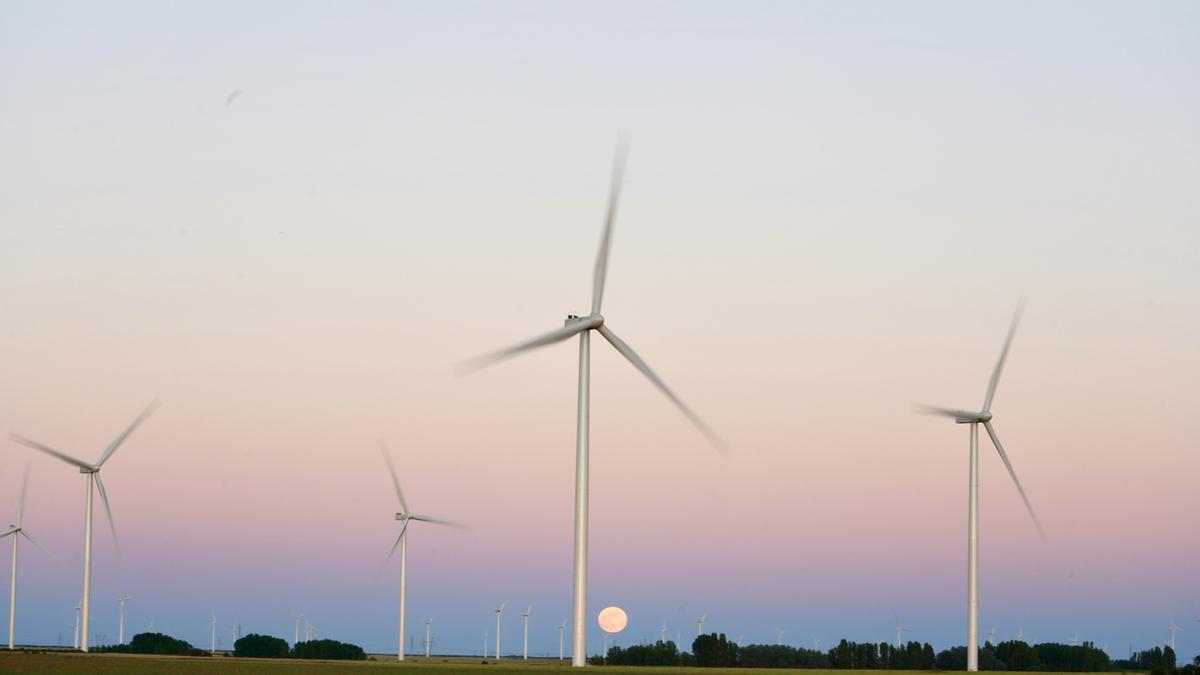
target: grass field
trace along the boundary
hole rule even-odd
[[[0,673],[228,673],[233,674],[270,673],[329,673],[381,671],[442,674],[467,673],[478,674],[503,670],[515,673],[529,671],[540,673],[569,672],[573,669],[556,660],[538,659],[523,660],[507,659],[499,663],[490,659],[486,665],[478,658],[411,658],[403,663],[392,660],[358,661],[320,661],[269,659],[245,659],[226,657],[166,657],[123,655],[88,655],[64,652],[29,653],[0,651]],[[722,673],[749,675],[779,674],[783,669],[707,669],[672,667],[631,667],[603,666],[592,669],[604,673],[639,673],[643,675],[677,675],[684,673],[703,675]],[[846,670],[805,670],[803,675],[848,675]],[[889,675],[928,675],[929,671],[887,671]],[[879,671],[863,671],[878,675]]]

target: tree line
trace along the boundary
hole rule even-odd
[[[626,647],[611,647],[604,659],[596,659],[597,663],[617,665],[835,669],[944,670],[965,670],[967,663],[966,646],[956,646],[936,653],[931,644],[912,641],[900,646],[883,643],[858,643],[844,639],[826,652],[783,645],[738,645],[723,634],[699,635],[693,642],[690,653],[679,650],[673,641]],[[1200,655],[1189,665],[1177,669],[1175,653],[1169,648],[1156,648],[1139,653],[1127,661],[1115,661],[1091,642],[1075,645],[1052,643],[1029,644],[1019,639],[996,644],[986,643],[978,652],[980,670],[1005,671],[1099,672],[1115,670],[1150,670],[1153,675],[1200,675]]]
[[[363,660],[367,658],[363,649],[356,645],[325,639],[297,643],[294,648],[290,648],[284,639],[258,634],[249,634],[237,640],[234,645],[233,655],[238,657],[259,658],[284,658],[340,660]],[[197,648],[186,642],[160,633],[139,633],[132,638],[128,644],[97,647],[92,651],[117,653],[198,656],[210,656],[211,652]]]

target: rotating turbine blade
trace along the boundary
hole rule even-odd
[[[399,502],[405,514],[410,510],[405,499],[388,449],[384,440],[380,438],[379,443],[381,452],[389,470]],[[408,525],[406,520],[405,526]]]
[[[95,467],[59,451],[14,433],[10,433],[10,438],[14,441],[53,456],[65,462],[84,469],[94,469]]]
[[[1007,469],[1038,531],[1041,540],[1045,543],[1047,540],[1044,530],[1031,504],[995,431],[990,421],[983,424],[985,428]]]
[[[604,226],[594,269],[593,294],[591,313],[595,314],[600,312],[604,292],[613,225],[615,221],[623,179],[624,169],[628,153],[629,141],[627,133],[621,132],[618,136],[617,146],[615,154]]]
[[[9,530],[1,534],[0,535],[0,539],[20,532],[21,530],[15,527],[11,527]]]
[[[61,561],[24,530],[20,530],[19,533],[23,536],[52,560],[57,566],[61,567],[62,565]]]
[[[463,529],[466,529],[465,525],[455,522],[429,516],[421,515],[413,515],[410,519],[426,522]]]
[[[565,340],[585,330],[596,327],[600,319],[590,320],[584,319],[576,320],[562,327],[538,337],[511,347],[480,356],[461,363],[457,366],[457,370],[460,375],[468,374],[526,351]]]
[[[986,412],[990,411],[990,407],[993,401],[999,378],[1006,360],[1007,355],[1022,315],[1024,307],[1024,300],[1023,298],[1018,301],[1005,342],[990,380],[984,404],[982,410]]]
[[[914,403],[912,407],[914,413],[934,415],[957,418],[961,415],[962,411],[957,410],[944,407],[918,403]]]
[[[125,431],[114,440],[106,449],[98,461],[95,466],[98,467],[102,466],[105,462],[144,421],[159,405],[159,401],[155,399],[144,409]]]
[[[19,500],[16,521],[16,528],[21,528],[23,520],[23,513],[30,473],[31,462],[26,462]]]
[[[406,520],[403,525],[401,530],[381,567],[386,566],[395,552],[403,538],[410,521]],[[303,617],[303,614],[299,615]]]
[[[674,393],[627,344],[618,337],[605,325],[601,325],[597,330],[603,336],[645,376],[670,399],[683,414],[695,425],[714,447],[719,452],[723,455],[728,455],[729,451],[728,447],[712,428],[677,397]]]
[[[507,601],[503,601],[497,610],[498,612],[502,612],[507,603]]]
[[[116,553],[119,559],[122,557],[122,553],[117,536],[109,501],[106,492],[105,488],[99,473],[95,474],[96,484],[106,513]]]

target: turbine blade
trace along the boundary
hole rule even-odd
[[[1022,297],[1018,302],[1016,309],[1013,316],[1005,342],[988,385],[987,393],[982,410],[986,412],[990,411],[990,407],[993,401],[1000,375],[1006,360],[1007,355],[1022,315],[1024,307],[1024,300]]]
[[[111,510],[110,505],[105,488],[99,473],[95,474],[96,483],[107,517],[116,553],[119,559],[123,556],[119,543]]]
[[[958,418],[963,411],[944,407],[918,403],[914,403],[912,407],[914,413],[923,414],[935,415],[953,418]]]
[[[405,499],[391,458],[390,453],[384,440],[380,438],[379,443],[381,452],[389,470],[399,502],[404,512],[407,514],[409,509]],[[408,524],[406,520],[405,526]]]
[[[601,325],[597,330],[650,381],[671,400],[682,413],[693,423],[721,455],[728,455],[729,451],[728,447],[709,425],[705,422],[685,404],[675,394],[629,346],[612,332],[606,325]]]
[[[609,196],[602,235],[598,251],[594,270],[593,295],[591,313],[595,314],[600,312],[604,292],[613,225],[616,217],[629,144],[628,133],[619,132],[611,179]]]
[[[62,565],[61,561],[53,554],[49,550],[44,547],[24,530],[20,530],[20,534],[23,536],[52,560],[57,566],[61,567]]]
[[[1031,504],[995,431],[990,421],[983,424],[985,428],[1007,469],[1039,533],[1041,540],[1045,543],[1047,539],[1043,528]]]
[[[455,522],[423,515],[415,515],[411,517],[414,520],[458,528],[462,529],[466,529],[465,525]]]
[[[502,602],[497,611],[502,611],[506,605],[507,604],[507,600],[503,602]]]
[[[511,347],[486,354],[460,363],[456,368],[459,375],[464,375],[481,369],[526,351],[565,340],[583,331],[594,327],[600,320],[590,320],[582,319],[577,321],[573,321],[562,327],[548,333]]]
[[[381,567],[385,566],[389,563],[391,558],[394,554],[404,536],[407,528],[410,521],[406,520],[392,547],[384,561]],[[302,614],[298,616],[304,616]]]
[[[15,527],[11,527],[8,531],[6,531],[0,535],[0,539],[12,535],[21,531],[20,529]]]
[[[23,513],[30,473],[31,466],[31,462],[27,461],[25,465],[24,473],[18,506],[16,521],[16,527],[19,528],[22,526],[23,518]]]
[[[86,469],[95,469],[93,466],[59,451],[14,433],[10,433],[10,439],[14,441],[53,456],[67,463]]]
[[[142,423],[159,405],[159,401],[155,399],[144,409],[125,431],[114,440],[106,449],[96,464],[96,468],[102,466],[104,463],[120,446]]]

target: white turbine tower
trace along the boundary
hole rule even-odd
[[[483,657],[486,658],[488,651],[488,647],[490,640],[490,636],[489,632],[485,628],[485,633],[483,639]]]
[[[212,614],[210,626],[211,628],[211,635],[210,652],[215,655],[216,649],[216,634],[218,623],[214,612]]]
[[[978,671],[978,426],[982,424],[1006,467],[1043,541],[1045,534],[1033,508],[991,423],[993,417],[991,407],[1002,370],[1023,310],[1023,302],[1020,302],[1015,312],[1003,347],[989,382],[982,409],[977,412],[928,406],[916,406],[917,411],[949,417],[959,424],[969,424],[969,503],[968,526],[968,564],[967,671]]]
[[[523,645],[523,659],[527,661],[528,655],[528,627],[530,614],[532,609],[531,603],[523,615],[524,628]]]
[[[383,565],[387,565],[398,546],[400,550],[400,577],[398,643],[397,653],[399,661],[403,661],[405,657],[406,586],[407,532],[410,522],[417,521],[460,527],[457,524],[428,516],[411,513],[405,499],[388,449],[384,441],[379,439],[380,450],[387,465],[396,493],[402,511],[395,514],[395,519],[402,522],[400,531]]]
[[[309,621],[307,617],[305,619],[305,637],[306,641],[311,642],[313,638],[314,627]]]
[[[605,220],[594,270],[591,313],[586,316],[568,315],[563,327],[518,345],[483,356],[464,364],[462,371],[475,370],[529,350],[566,340],[576,335],[580,337],[578,388],[574,522],[573,612],[572,617],[573,639],[572,665],[576,667],[586,666],[586,608],[589,482],[590,352],[590,336],[593,329],[603,337],[673,403],[706,437],[720,451],[725,452],[725,445],[710,427],[702,420],[655,374],[644,360],[608,328],[601,311],[613,225],[616,215],[627,149],[626,138],[622,135],[618,142]]]
[[[431,625],[433,620],[433,616],[424,621],[426,627],[426,631],[424,655],[426,658],[430,658],[431,636]]]
[[[81,607],[78,603],[74,608],[75,612],[74,633],[74,638],[73,649],[79,649],[80,643],[80,615]]]
[[[898,617],[898,615],[894,613],[894,617],[896,622],[896,648],[899,649],[903,648],[903,633],[907,631]]]
[[[300,620],[305,616],[304,612],[299,612],[291,614],[294,621],[294,634],[293,649],[298,644],[300,633]]]
[[[1175,639],[1177,630],[1178,631],[1182,629],[1174,623],[1173,616],[1170,620],[1170,624],[1168,629],[1171,635],[1169,644],[1173,651],[1177,650],[1176,649],[1176,643]]]
[[[558,628],[560,633],[560,654],[559,659],[560,661],[564,659],[564,643],[565,625],[565,621],[563,621]]]
[[[503,610],[508,601],[504,601],[494,610],[496,614],[496,630],[495,653],[495,657],[499,660],[501,657],[501,622]]]
[[[122,595],[118,597],[119,607],[119,639],[118,644],[124,644],[124,630],[125,608],[126,602],[131,598],[128,596]]]
[[[27,461],[25,468],[19,500],[15,524],[10,526],[8,530],[0,535],[0,539],[12,535],[12,551],[8,641],[8,649],[14,649],[14,638],[18,551],[19,538],[23,536],[49,557],[58,565],[58,560],[46,549],[23,529],[23,513],[30,471],[30,465]]]
[[[88,652],[88,645],[90,618],[90,596],[91,572],[93,484],[98,489],[109,523],[115,549],[119,557],[120,551],[111,510],[100,472],[102,466],[129,436],[153,411],[158,406],[156,401],[145,408],[129,427],[106,447],[96,464],[89,464],[64,453],[16,434],[9,434],[14,441],[53,456],[65,462],[78,467],[80,472],[87,475],[85,505],[84,550],[80,637],[78,646],[83,652]]]
[[[706,613],[701,616],[697,618],[696,623],[697,621],[698,628],[697,637],[703,635],[703,625],[707,615]]]
[[[665,621],[660,628],[659,633],[660,643],[661,641],[664,645],[667,641],[667,627]]]

